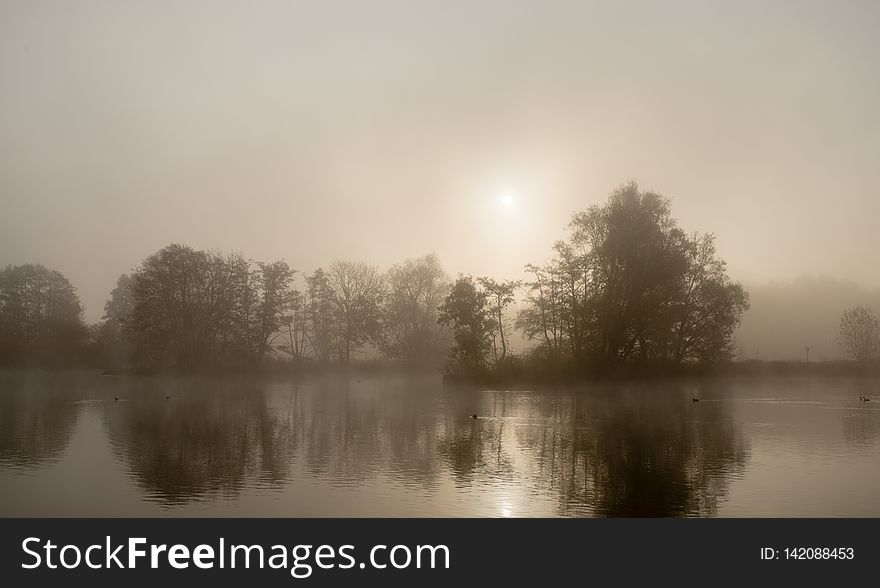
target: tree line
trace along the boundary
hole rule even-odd
[[[343,259],[307,274],[298,273],[284,261],[258,262],[236,254],[200,250],[174,243],[147,257],[131,274],[121,275],[107,302],[101,323],[86,327],[75,289],[61,274],[40,266],[10,266],[0,272],[0,351],[6,364],[87,356],[115,366],[188,369],[218,366],[255,366],[271,358],[277,361],[350,364],[365,347],[376,357],[420,365],[443,366],[457,373],[491,372],[524,365],[592,367],[633,363],[711,362],[731,359],[734,332],[749,301],[744,289],[728,277],[724,261],[718,258],[712,235],[688,234],[678,227],[666,198],[628,183],[613,192],[605,203],[572,215],[567,238],[555,243],[551,261],[526,267],[531,279],[519,281],[462,275],[451,281],[434,254],[404,261],[383,272],[373,265]],[[513,331],[520,331],[532,344],[527,354],[514,355],[509,345]]]
[[[748,305],[748,296],[740,284],[730,281],[724,261],[718,258],[712,235],[686,234],[671,216],[669,201],[654,192],[641,192],[633,182],[614,191],[605,203],[574,214],[569,225],[569,237],[554,244],[554,257],[546,264],[526,266],[532,279],[524,283],[459,277],[442,309],[441,320],[451,324],[455,336],[454,354],[461,366],[477,370],[506,359],[504,310],[513,302],[513,291],[522,286],[526,290],[525,306],[515,318],[514,325],[536,344],[533,355],[552,365],[562,364],[597,367],[637,362],[674,363],[730,360],[734,350],[734,333]],[[495,351],[500,340],[502,351],[500,358]]]
[[[437,321],[437,305],[449,283],[435,255],[429,255],[397,265],[382,275],[376,266],[342,259],[302,277],[301,286],[296,284],[297,273],[284,261],[254,262],[235,254],[201,251],[174,243],[147,258],[131,275],[121,276],[107,303],[102,335],[106,347],[124,349],[138,367],[186,369],[222,365],[252,366],[264,362],[268,357],[285,358],[296,364],[307,362],[350,364],[356,351],[367,345],[381,351],[383,357],[427,365],[442,359],[445,349],[442,329]]]

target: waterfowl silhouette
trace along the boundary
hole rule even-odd
[[[168,395],[166,395],[165,398],[165,400],[169,400],[173,398],[172,397]]]
[[[114,401],[119,401],[119,398],[118,397],[114,397]]]
[[[692,402],[699,402],[700,400],[699,398],[693,397],[692,400]]]
[[[472,415],[468,418],[472,419],[476,419],[478,418],[476,413]]]

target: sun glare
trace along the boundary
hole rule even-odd
[[[514,203],[514,195],[509,192],[502,194],[500,199],[502,206],[506,208],[511,208]]]

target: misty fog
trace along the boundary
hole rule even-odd
[[[880,144],[876,24],[880,6],[873,2],[595,3],[495,1],[415,4],[392,0],[367,4],[331,2],[266,2],[255,8],[242,3],[3,2],[0,11],[0,265],[41,263],[60,271],[78,288],[88,322],[98,321],[117,278],[170,241],[245,253],[259,259],[284,259],[299,272],[310,272],[330,260],[353,257],[383,268],[434,251],[451,277],[460,272],[522,280],[525,264],[546,260],[573,212],[603,201],[613,188],[630,179],[669,197],[683,228],[716,234],[718,250],[732,278],[744,283],[752,301],[736,339],[741,358],[800,359],[807,344],[815,360],[839,356],[834,338],[842,310],[860,302],[877,307],[880,199],[874,179]]]

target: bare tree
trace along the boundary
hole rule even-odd
[[[843,313],[840,325],[839,342],[844,351],[858,361],[866,361],[876,358],[880,352],[880,320],[875,312],[868,307],[858,306]]]
[[[133,275],[131,290],[133,301],[128,326],[136,344],[138,363],[149,367],[166,366],[188,369],[226,361],[254,363],[263,359],[269,349],[272,338],[284,326],[291,299],[290,285],[293,273],[284,261],[254,264],[237,254],[201,251],[173,243],[147,258]]]
[[[412,362],[438,362],[448,349],[448,330],[438,323],[438,309],[449,290],[450,283],[436,256],[432,254],[413,260],[408,260],[394,266],[386,273],[385,280],[387,290],[383,306],[383,336],[381,342],[382,349],[388,356]]]
[[[458,363],[457,367],[465,373],[481,372],[486,366],[486,356],[491,336],[491,319],[487,306],[487,297],[485,292],[478,288],[471,276],[460,276],[453,284],[440,309],[439,320],[441,324],[451,326],[454,342],[452,353],[454,360]]]

